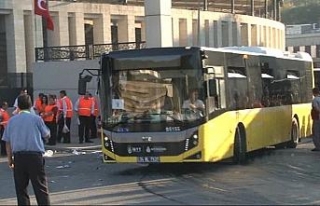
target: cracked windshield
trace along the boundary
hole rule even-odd
[[[112,78],[112,114],[108,115],[108,123],[118,123],[159,122],[182,121],[193,121],[203,117],[205,106],[203,102],[203,90],[199,81],[196,81],[196,73],[192,70],[154,70],[143,69],[139,70],[122,71],[115,73]]]

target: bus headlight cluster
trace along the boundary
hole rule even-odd
[[[193,141],[192,142],[194,146],[198,145],[198,134],[193,134],[192,137]]]
[[[112,141],[108,136],[104,135],[103,142],[105,148],[110,151],[114,152],[113,142]]]
[[[192,149],[192,148],[197,146],[199,142],[199,138],[197,130],[196,132],[192,134],[189,138],[186,139],[185,144],[185,151],[190,150],[188,149]]]

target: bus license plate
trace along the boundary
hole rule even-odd
[[[155,156],[147,156],[143,157],[137,157],[137,162],[140,163],[151,163],[160,162],[160,158]]]

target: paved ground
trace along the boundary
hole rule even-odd
[[[47,145],[45,146],[46,150],[50,150],[54,151],[54,150],[58,151],[67,150],[75,150],[73,149],[80,150],[101,150],[101,138],[89,139],[94,142],[92,143],[87,143],[79,144],[79,141],[77,137],[72,137],[71,139],[71,143],[68,144],[64,143],[57,143],[56,145],[52,146]]]
[[[69,151],[70,147],[80,150],[77,143],[68,145],[62,144],[57,146],[58,151],[51,157],[46,158],[46,168],[52,205],[193,205],[210,204],[223,205],[227,204],[232,205],[319,205],[320,175],[319,177],[320,166],[319,162],[320,152],[311,152],[313,145],[311,139],[306,139],[295,149],[267,149],[257,153],[246,165],[235,165],[225,162],[214,163],[170,164],[149,165],[131,164],[102,164],[100,151],[86,150],[80,156]],[[7,166],[6,158],[0,158],[0,205],[16,205],[16,200],[12,175],[12,171]],[[32,204],[36,204],[32,189],[30,184],[29,190],[31,197]],[[80,146],[97,146],[92,144]]]

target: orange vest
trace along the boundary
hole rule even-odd
[[[72,104],[71,100],[67,97],[63,97],[65,98],[60,98],[58,101],[59,105],[59,109],[58,111],[59,115],[61,113],[63,113],[63,101],[65,101],[67,106],[66,112],[66,116],[67,118],[71,118],[73,115],[73,111]]]
[[[79,101],[78,110],[79,117],[80,116],[91,116],[91,113],[93,101],[91,98],[87,99],[86,99],[83,97],[81,97]]]
[[[35,109],[39,112],[37,113],[43,112],[43,108],[42,103],[40,98],[37,98],[35,104]]]
[[[46,105],[45,109],[44,107],[44,113],[46,113],[44,114],[51,113],[50,115],[46,115],[44,118],[43,116],[43,120],[46,122],[53,122],[55,117],[55,113],[57,113],[53,110],[56,108],[56,105],[52,104],[54,105]]]
[[[97,99],[94,97],[92,97],[92,99],[94,103],[94,115],[95,117],[99,116],[99,111]]]
[[[5,109],[0,108],[0,118],[1,120],[0,125],[4,127],[6,127],[7,124],[10,118],[10,116],[7,111],[3,110]]]

